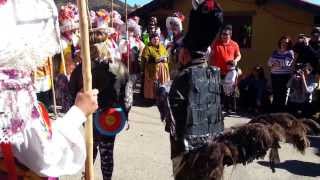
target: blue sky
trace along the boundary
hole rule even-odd
[[[320,0],[305,0],[303,1],[309,2],[315,4],[320,5]]]
[[[139,5],[143,5],[151,1],[152,0],[127,0],[128,4],[133,5],[135,4]],[[121,0],[123,1],[125,0]]]

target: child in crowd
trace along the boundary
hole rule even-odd
[[[267,80],[265,76],[264,69],[260,66],[255,66],[250,74],[243,78],[243,79],[239,81],[240,101],[240,105],[241,107],[245,107],[244,111],[255,112],[255,113],[268,111],[267,107],[270,102],[268,95]]]

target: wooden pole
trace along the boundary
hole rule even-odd
[[[113,29],[114,25],[114,20],[113,16],[114,6],[114,0],[111,0],[111,26]]]
[[[67,76],[66,67],[64,53],[64,48],[63,50],[61,39],[59,41],[60,46],[60,50],[61,54],[60,52],[61,57],[61,61],[62,69],[64,75]]]
[[[86,0],[77,0],[78,10],[79,8],[80,24],[80,43],[81,51],[82,63],[83,85],[84,91],[87,91],[92,90],[92,77],[91,70],[90,49],[89,40],[88,17]],[[92,115],[89,115],[87,120],[85,124],[85,136],[86,144],[87,156],[85,170],[85,179],[88,180],[94,180],[93,156],[93,134],[92,119]]]
[[[49,57],[48,60],[49,66],[50,76],[52,91],[52,92],[53,103],[54,109],[53,108],[55,116],[56,118],[58,114],[57,111],[57,106],[56,99],[55,88],[54,77],[53,68],[53,64],[52,57]]]
[[[129,74],[130,76],[130,46],[129,42],[128,29],[128,13],[127,4],[127,0],[125,0],[125,15],[126,31],[126,35],[127,51],[127,66]]]

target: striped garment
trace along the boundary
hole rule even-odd
[[[274,74],[288,74],[292,72],[292,68],[291,66],[294,59],[294,52],[291,50],[283,52],[275,51],[274,51],[268,61],[268,64],[271,68],[271,73]],[[279,63],[280,66],[273,66],[271,65],[275,63]]]

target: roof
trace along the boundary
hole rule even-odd
[[[130,14],[134,15],[143,16],[147,15],[145,13],[147,12],[151,12],[157,9],[161,8],[172,9],[174,4],[175,0],[154,0],[137,9]],[[293,6],[297,8],[302,9],[315,14],[319,14],[320,10],[320,0],[273,0],[275,1]]]
[[[162,8],[172,9],[174,4],[175,0],[154,0],[137,9],[130,14],[131,15],[136,15],[141,17],[142,16],[146,16],[145,12],[152,12],[152,11],[157,9]]]
[[[295,7],[315,14],[319,14],[320,10],[320,0],[284,0],[278,0],[278,2],[285,3]]]
[[[88,0],[89,8],[93,10],[104,9],[111,10],[111,1],[101,0],[90,0],[89,2]],[[125,3],[120,0],[114,0],[114,10],[118,11],[123,17],[125,13]],[[63,5],[64,5],[69,2],[76,4],[76,0],[54,0],[58,8],[59,8]],[[133,9],[129,4],[128,6],[128,12],[134,11],[133,10]]]

